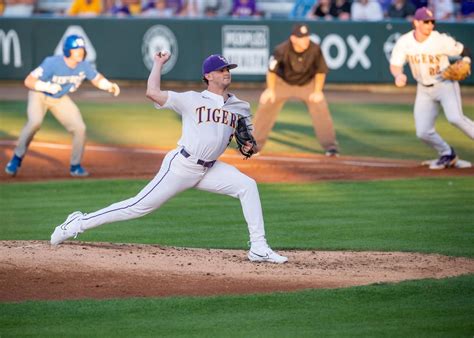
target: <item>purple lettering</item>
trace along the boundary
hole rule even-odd
[[[229,122],[228,120],[228,116],[229,112],[225,110],[223,110],[222,123],[227,125]]]
[[[203,122],[202,119],[202,113],[205,108],[205,106],[202,106],[196,109],[196,113],[198,114],[198,123],[202,123]]]
[[[231,112],[230,113],[231,115],[231,119],[230,126],[233,128],[237,127],[236,126],[237,115]]]
[[[212,120],[217,123],[218,122],[219,122],[221,116],[220,115],[220,109],[214,109],[213,112],[212,116]]]

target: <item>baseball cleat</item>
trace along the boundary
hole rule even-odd
[[[70,175],[74,177],[85,177],[89,176],[89,172],[85,169],[79,164],[77,165],[71,165],[70,170]]]
[[[439,158],[436,162],[432,162],[429,166],[429,169],[435,170],[439,170],[452,167],[455,167],[458,160],[458,158],[453,148],[451,146],[451,154],[449,155],[444,155]]]
[[[10,162],[6,165],[5,170],[6,173],[11,176],[15,176],[17,174],[18,170],[21,165],[22,158],[18,157],[15,153]]]
[[[284,263],[288,261],[288,257],[282,256],[274,252],[270,247],[266,246],[267,247],[257,248],[251,248],[249,252],[248,253],[248,259],[252,262],[267,262],[280,264]]]
[[[330,149],[325,152],[325,156],[330,157],[339,157],[339,153],[337,149]]]
[[[77,211],[70,214],[67,218],[65,222],[55,228],[55,229],[51,236],[51,245],[58,245],[68,239],[72,237],[76,238],[78,234],[83,232],[80,226],[81,225],[81,221],[83,214]]]

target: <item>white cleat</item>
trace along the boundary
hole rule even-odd
[[[76,238],[78,234],[83,232],[80,227],[83,214],[77,211],[70,214],[67,218],[65,222],[55,228],[55,229],[51,236],[51,245],[58,245],[68,239],[72,237]]]
[[[288,261],[288,257],[282,256],[274,252],[270,247],[266,246],[263,247],[255,248],[251,248],[249,252],[248,253],[248,259],[253,262],[267,262],[280,264],[284,263]]]

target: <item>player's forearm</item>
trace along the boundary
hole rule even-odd
[[[38,79],[32,76],[33,75],[29,75],[25,78],[24,83],[24,84],[28,89],[33,90],[35,90],[35,85],[38,80]]]
[[[120,92],[120,88],[119,87],[116,83],[112,82],[111,82],[107,79],[101,74],[99,73],[91,82],[94,86],[102,90],[107,91],[111,93],[115,96],[118,96]]]
[[[35,77],[30,74],[27,77],[24,81],[24,85],[31,90],[48,93],[53,95],[57,93],[62,89],[60,85],[50,82],[45,82]]]
[[[266,80],[267,88],[273,90],[275,89],[276,82],[277,76],[275,73],[269,71],[268,73],[267,71]]]
[[[393,77],[396,78],[398,75],[403,74],[403,67],[392,65],[390,65],[390,71]]]
[[[322,92],[325,82],[326,74],[322,73],[317,73],[315,76],[315,83],[314,92]]]
[[[159,104],[162,105],[167,101],[168,95],[167,91],[161,91],[161,73],[162,65],[155,62],[148,78],[146,96],[150,99]]]

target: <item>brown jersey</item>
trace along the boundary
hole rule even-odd
[[[319,46],[312,42],[307,50],[301,53],[297,53],[293,48],[289,39],[275,47],[273,55],[269,65],[269,71],[275,73],[290,85],[304,85],[310,82],[314,77],[316,73],[328,73],[328,69],[323,55]]]

